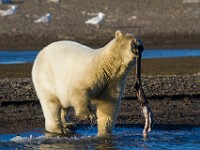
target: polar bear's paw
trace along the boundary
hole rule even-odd
[[[71,131],[73,130],[71,130],[68,128],[62,128],[61,130],[61,134],[66,135],[74,133]]]
[[[97,118],[97,117],[94,113],[90,115],[88,119],[93,126],[96,122]]]
[[[76,116],[80,119],[88,119],[90,122],[94,122],[96,120],[96,116],[95,113],[91,108],[90,106],[89,108],[81,109],[76,110]]]
[[[66,128],[62,128],[62,129],[55,131],[50,131],[52,132],[49,131],[45,133],[45,137],[51,137],[64,136],[73,134],[73,133],[70,129]]]
[[[46,126],[46,130],[51,133],[61,134],[65,135],[73,133],[71,132],[73,131],[68,128],[64,128],[63,126],[54,126],[50,125],[52,126]]]
[[[91,112],[87,109],[82,109],[80,110],[79,108],[79,111],[76,111],[76,116],[80,119],[87,119],[92,115]]]

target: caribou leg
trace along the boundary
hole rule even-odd
[[[138,99],[138,101],[142,109],[143,114],[145,119],[145,124],[143,132],[143,135],[145,138],[148,137],[148,132],[151,131],[153,124],[153,112],[152,112],[144,93],[141,82],[141,53],[139,50],[138,57],[136,59],[136,81],[135,83],[136,95]]]
[[[146,137],[148,136],[148,132],[151,131],[153,124],[153,112],[151,110],[150,105],[149,107],[148,102],[146,98],[143,90],[142,87],[140,80],[139,81],[137,77],[135,87],[136,91],[136,95],[138,99],[138,101],[141,107],[145,120],[145,124],[143,132],[143,136]]]

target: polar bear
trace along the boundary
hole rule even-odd
[[[45,119],[45,127],[47,131],[55,133],[66,134],[71,131],[66,127],[69,122],[68,116],[69,108],[74,107],[75,113],[76,116],[82,118],[90,118],[94,116],[91,110],[91,104],[96,105],[96,110],[98,129],[98,135],[101,136],[107,135],[112,133],[112,129],[115,123],[119,110],[122,96],[124,89],[126,77],[135,64],[135,59],[138,53],[135,44],[142,44],[131,34],[124,34],[118,30],[115,33],[115,38],[102,48],[98,49],[93,49],[73,41],[60,41],[52,43],[40,51],[34,63],[32,71],[32,77],[34,86],[42,108]]]

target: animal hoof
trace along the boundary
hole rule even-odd
[[[146,138],[148,138],[148,132],[144,131],[143,133],[143,137]]]

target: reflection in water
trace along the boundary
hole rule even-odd
[[[110,149],[116,150],[119,149],[116,144],[112,138],[113,137],[102,138],[92,137],[88,137],[88,138],[68,140],[63,140],[62,142],[46,144],[41,144],[39,147],[40,149],[45,150],[62,149],[103,149],[101,150]]]
[[[97,128],[95,126],[91,131],[86,127],[82,127],[75,131],[75,134],[67,137],[57,136],[44,133],[40,131],[36,131],[23,133],[18,136],[11,134],[0,135],[0,149],[42,149],[46,150],[61,149],[115,149],[158,149],[198,149],[200,146],[200,127],[186,128],[181,130],[177,129],[177,130],[154,129],[154,131],[150,133],[150,137],[148,139],[144,139],[141,133],[142,133],[143,128],[133,127],[116,127],[112,136],[104,137],[96,137],[97,132]]]
[[[115,144],[116,137],[111,135],[110,136],[102,137],[98,137],[96,136],[97,132],[97,128],[95,126],[92,130],[90,126],[89,128],[85,127],[86,128],[78,130],[73,134],[71,134],[66,137],[67,136],[60,136],[57,134],[47,132],[43,135],[47,138],[52,138],[52,140],[49,140],[49,143],[47,142],[40,145],[40,149],[48,150],[59,149],[104,149],[111,149],[116,150],[118,149],[116,143]]]

